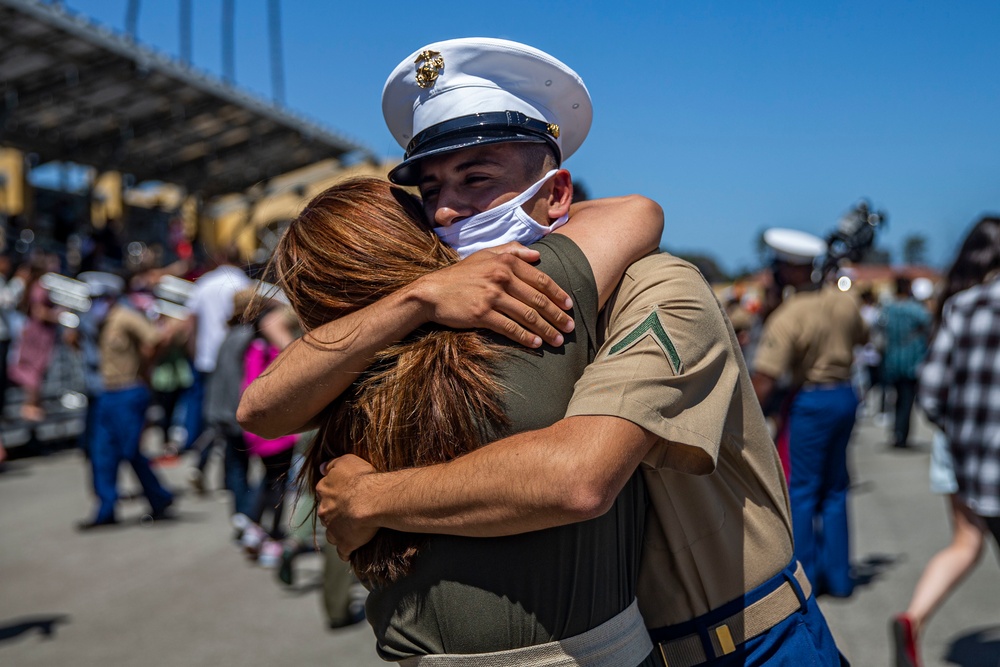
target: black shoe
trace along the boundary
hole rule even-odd
[[[299,548],[285,544],[282,553],[277,571],[277,578],[284,584],[290,586],[294,584],[294,576],[293,561],[299,552]]]
[[[118,524],[118,521],[112,517],[111,519],[101,520],[92,520],[77,522],[76,527],[77,531],[86,532],[95,529],[113,526]]]
[[[151,511],[148,516],[154,521],[163,520],[172,520],[177,518],[170,510],[174,502],[172,498],[161,506]]]

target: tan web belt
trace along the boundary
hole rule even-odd
[[[652,651],[652,645],[635,601],[629,607],[606,622],[584,633],[566,639],[511,650],[474,654],[443,654],[412,657],[399,662],[404,667],[628,667],[640,664]]]
[[[667,667],[694,667],[715,658],[735,652],[736,647],[766,632],[804,606],[790,581],[785,581],[771,593],[718,623],[708,627],[708,636],[714,655],[707,656],[700,636],[696,633],[658,643],[658,650]],[[804,572],[802,565],[798,562],[794,575],[802,590],[803,599],[808,599],[812,592],[811,585]]]

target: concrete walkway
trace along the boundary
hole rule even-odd
[[[73,527],[91,511],[88,474],[82,457],[74,450],[14,460],[0,476],[0,665],[18,667],[69,665],[73,667],[116,667],[120,665],[265,667],[275,665],[367,666],[384,664],[375,655],[373,637],[367,623],[337,632],[325,629],[317,587],[321,565],[320,556],[302,556],[295,588],[282,587],[271,572],[247,561],[230,539],[226,496],[183,496],[178,503],[179,520],[147,525],[139,520],[146,509],[141,499],[122,503],[121,527],[81,535]],[[904,608],[925,562],[950,539],[944,501],[926,490],[930,431],[921,424],[914,436],[915,452],[886,450],[884,431],[865,420],[856,430],[852,450],[855,488],[851,506],[855,536],[853,552],[863,583],[850,600],[820,600],[839,644],[855,666],[890,666],[887,622],[893,613]],[[931,623],[924,641],[925,665],[1000,666],[1000,571],[994,549]],[[185,467],[164,467],[160,470],[174,488],[185,489]],[[136,487],[131,472],[122,472],[123,487]]]
[[[891,616],[905,609],[927,561],[950,542],[950,528],[945,498],[929,492],[928,471],[931,430],[921,419],[914,419],[917,427],[911,437],[912,451],[888,448],[888,432],[865,419],[858,423],[851,446],[853,493],[850,506],[854,540],[852,553],[857,573],[862,582],[850,600],[821,599],[821,605],[842,651],[857,666],[891,666],[888,623]],[[996,546],[991,543],[978,567],[929,622],[922,641],[925,667],[956,665],[964,667],[1000,667],[1000,570]]]

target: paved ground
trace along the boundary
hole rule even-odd
[[[368,625],[333,632],[324,628],[316,586],[321,565],[318,555],[302,557],[296,588],[280,587],[271,572],[248,562],[229,539],[228,506],[223,496],[180,498],[178,521],[147,526],[139,521],[145,509],[140,500],[123,503],[123,526],[99,533],[75,533],[73,524],[86,516],[91,508],[83,459],[71,450],[14,460],[0,476],[0,665],[15,667],[70,665],[74,667],[108,667],[121,665],[261,667],[275,665],[378,666]],[[929,433],[924,426],[915,433],[916,452],[896,453],[885,449],[883,431],[866,421],[857,428],[852,448],[856,489],[851,506],[856,539],[853,553],[865,582],[851,600],[820,600],[840,645],[855,666],[889,666],[887,618],[905,605],[926,560],[949,539],[943,500],[926,491]],[[946,604],[928,630],[925,643],[925,665],[1000,666],[1000,575],[994,551]],[[162,472],[175,487],[184,488],[184,467],[163,468]],[[135,487],[131,473],[122,473],[124,487]]]

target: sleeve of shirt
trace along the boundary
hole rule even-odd
[[[123,322],[128,332],[138,340],[141,344],[150,345],[155,345],[159,342],[160,336],[159,332],[155,326],[147,319],[142,315],[134,311],[128,311],[127,317],[123,318]]]
[[[595,280],[590,264],[583,252],[569,237],[559,234],[551,234],[529,246],[533,249],[538,250],[541,256],[538,266],[567,292],[571,293],[575,310],[583,321],[586,329],[587,342],[593,352],[596,347],[597,318],[599,298]]]
[[[196,282],[189,295],[184,305],[189,311],[193,312],[197,311],[203,298],[204,288]]]
[[[793,325],[795,318],[787,316],[788,310],[788,303],[777,309],[766,321],[757,350],[754,357],[754,371],[768,376],[775,379],[780,378],[786,371],[790,370],[795,346],[795,331]]]
[[[605,415],[627,419],[660,438],[644,461],[653,468],[672,467],[687,471],[707,472],[715,468],[730,404],[739,397],[738,388],[740,369],[726,318],[706,281],[692,265],[665,254],[655,254],[631,265],[606,311],[606,336],[596,358],[577,383],[566,416]]]
[[[950,371],[950,357],[956,338],[954,330],[953,314],[950,303],[945,306],[941,324],[932,342],[919,375],[917,402],[924,411],[930,421],[944,430],[943,418],[944,409],[948,401],[948,390],[954,380]]]

